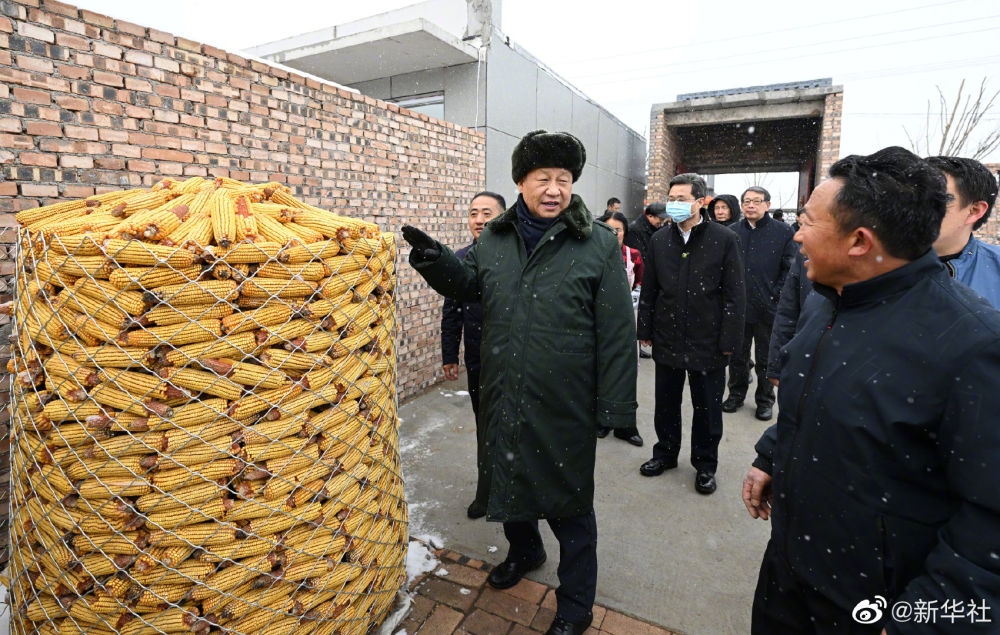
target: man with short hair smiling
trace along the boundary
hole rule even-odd
[[[976,293],[951,278],[931,248],[946,213],[946,186],[942,173],[905,149],[892,146],[868,156],[848,156],[831,166],[830,177],[809,196],[796,238],[808,259],[804,265],[815,290],[805,302],[796,336],[782,349],[778,423],[767,430],[755,447],[758,455],[744,481],[743,500],[752,518],[772,519],[772,533],[761,566],[752,615],[752,634],[778,633],[996,633],[996,614],[982,616],[992,622],[963,620],[946,623],[895,621],[897,606],[959,607],[965,617],[970,605],[1000,608],[1000,429],[995,418],[1000,411],[1000,314]]]
[[[943,172],[946,178],[949,198],[946,215],[942,222],[940,235],[933,245],[939,257],[946,265],[951,275],[983,296],[996,308],[1000,308],[1000,247],[979,241],[973,236],[973,232],[983,226],[988,220],[997,198],[997,179],[983,164],[973,159],[941,156],[927,159],[929,163]]]
[[[477,453],[477,485],[475,498],[467,509],[467,516],[473,520],[485,516],[489,487],[489,463],[486,456],[487,440],[485,425],[480,425],[479,414],[480,372],[480,347],[482,327],[482,311],[479,302],[460,303],[450,298],[445,298],[441,317],[441,340],[443,367],[446,380],[456,381],[459,373],[458,354],[464,331],[466,369],[468,390],[476,421]],[[476,243],[487,222],[504,211],[506,202],[501,195],[487,191],[476,194],[471,201],[468,216],[468,226],[473,238],[473,243],[457,251],[455,255],[461,260]]]
[[[621,208],[621,201],[616,197],[612,197],[607,200],[605,213],[610,213],[619,212]]]
[[[487,581],[495,588],[508,589],[546,561],[546,555],[538,528],[538,519],[545,518],[560,544],[556,615],[547,632],[551,635],[581,634],[590,626],[597,582],[596,523],[594,512],[594,470],[598,427],[630,428],[635,426],[637,364],[631,296],[618,241],[608,226],[595,222],[580,197],[571,192],[585,165],[586,153],[578,139],[570,134],[535,131],[522,138],[512,154],[512,176],[520,193],[516,204],[488,224],[464,261],[418,229],[404,225],[403,238],[411,244],[410,263],[436,291],[461,301],[481,301],[483,309],[482,412],[487,428],[492,474],[487,505],[487,519],[502,522],[509,545],[508,557],[491,572]]]
[[[752,186],[744,192],[741,199],[743,219],[729,226],[739,237],[742,244],[746,283],[747,308],[742,347],[733,353],[730,365],[729,396],[722,406],[724,412],[735,412],[742,406],[749,387],[751,341],[753,346],[757,386],[755,392],[756,418],[764,421],[772,419],[772,409],[775,399],[773,386],[766,377],[770,339],[780,293],[797,250],[792,238],[794,234],[790,227],[767,213],[770,207],[770,195],[764,187]]]

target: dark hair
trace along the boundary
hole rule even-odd
[[[772,211],[772,215],[775,219],[783,222],[784,220],[784,214],[783,210],[779,209]]]
[[[621,200],[616,197],[610,197],[606,203],[606,207],[610,207],[615,204],[621,204]]]
[[[607,212],[597,220],[605,223],[609,220],[615,220],[621,223],[624,228],[623,239],[628,236],[629,226],[628,220],[622,212]]]
[[[927,162],[953,178],[955,182],[956,189],[961,198],[960,202],[962,207],[982,200],[987,203],[987,209],[984,215],[973,224],[973,229],[977,230],[987,222],[997,199],[997,179],[985,165],[973,159],[957,157],[936,156],[927,158]]]
[[[744,198],[747,192],[753,192],[761,194],[764,198],[764,202],[770,202],[771,198],[770,193],[764,188],[760,186],[751,186],[746,189],[740,197],[741,203]]]
[[[655,216],[660,217],[666,213],[665,203],[660,202],[652,202],[647,205],[644,209],[644,214],[648,216]]]
[[[696,199],[703,198],[707,195],[707,185],[704,179],[695,173],[683,173],[675,176],[669,181],[668,190],[675,185],[689,184],[691,187],[692,194]]]
[[[829,170],[830,177],[842,180],[842,187],[836,197],[833,215],[842,232],[850,232],[860,227],[866,227],[875,233],[890,255],[906,260],[914,260],[926,252],[937,238],[945,212],[947,191],[945,178],[939,170],[908,150],[895,146],[885,148],[867,156],[851,155],[836,162]]]
[[[802,215],[805,211],[804,207],[800,207],[795,210],[796,218],[797,218]]]
[[[499,194],[489,191],[482,191],[477,194],[470,199],[470,204],[477,198],[483,196],[489,197],[495,199],[500,205],[501,211],[506,210],[507,207],[503,196]]]

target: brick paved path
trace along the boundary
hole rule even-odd
[[[469,633],[479,635],[526,635],[545,632],[555,615],[555,591],[551,587],[526,579],[510,589],[498,591],[488,585],[485,580],[493,566],[446,549],[434,551],[441,563],[436,570],[414,580],[410,589],[414,591],[412,611],[395,631],[405,630],[408,635],[444,635],[452,633]],[[593,624],[586,634],[633,635],[677,635],[665,629],[595,604]]]

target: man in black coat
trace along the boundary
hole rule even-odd
[[[931,248],[946,210],[946,182],[938,171],[905,149],[893,147],[868,156],[848,156],[832,166],[829,179],[812,192],[796,236],[808,258],[804,266],[815,287],[805,304],[797,335],[784,347],[778,420],[755,445],[758,455],[744,481],[743,499],[752,518],[772,518],[772,533],[761,567],[752,614],[752,633],[908,633],[996,633],[1000,592],[1000,430],[996,417],[1000,410],[1000,311],[950,276]]]
[[[653,449],[653,457],[639,468],[643,476],[655,476],[677,466],[681,440],[681,404],[685,376],[689,379],[694,412],[691,447],[691,462],[696,471],[695,489],[701,494],[712,494],[716,488],[715,474],[718,462],[718,447],[723,431],[721,404],[725,385],[725,369],[729,356],[740,347],[746,303],[743,270],[739,242],[734,232],[700,214],[706,194],[706,182],[696,174],[679,174],[670,181],[667,211],[675,223],[652,236],[639,303],[638,339],[647,346],[651,345],[656,369],[654,426],[658,440]]]
[[[796,257],[790,270],[780,295],[772,330],[768,358],[767,378],[774,386],[778,386],[781,366],[780,350],[792,339],[796,331],[798,320],[807,297],[812,292],[812,282],[806,274],[805,265],[805,258],[800,252]]]
[[[668,217],[664,203],[660,202],[655,202],[647,205],[642,216],[630,223],[628,232],[625,239],[625,245],[638,250],[644,262],[647,258],[650,242],[654,233],[662,227]]]
[[[480,372],[480,346],[482,330],[482,309],[478,302],[461,302],[445,297],[441,322],[441,342],[443,369],[446,379],[453,381],[458,379],[458,354],[464,331],[466,369],[469,394],[476,420],[477,444],[477,485],[475,498],[467,510],[468,518],[475,519],[485,517],[490,483],[490,474],[487,453],[487,434],[485,425],[480,425],[479,414]],[[468,217],[468,225],[473,237],[473,243],[455,252],[457,259],[463,260],[470,249],[474,246],[487,222],[507,209],[502,195],[486,191],[476,195],[471,202]]]
[[[729,395],[722,407],[725,412],[735,412],[742,406],[749,386],[751,340],[754,345],[755,370],[757,378],[755,395],[756,409],[755,416],[761,420],[771,420],[774,397],[774,386],[766,379],[767,359],[771,334],[779,295],[798,248],[792,239],[794,233],[788,225],[776,220],[766,212],[770,207],[770,195],[766,189],[755,186],[747,189],[741,197],[743,220],[730,226],[741,239],[746,277],[747,297],[747,309],[742,348],[733,354],[730,366]]]

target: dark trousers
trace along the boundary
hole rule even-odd
[[[752,635],[795,634],[840,635],[876,635],[881,632],[885,619],[877,625],[864,625],[857,622],[851,617],[851,611],[841,608],[799,580],[793,573],[782,554],[772,541],[768,543],[761,566],[753,604],[751,630]],[[887,608],[884,613],[886,619],[891,619]]]
[[[473,505],[485,509],[488,503],[491,477],[491,465],[488,455],[488,445],[485,422],[480,422],[479,411],[480,381],[480,370],[467,370],[468,390],[474,413],[476,422],[477,452],[477,482],[476,493]]]
[[[772,321],[745,324],[744,337],[742,347],[732,355],[728,385],[730,397],[734,397],[741,401],[745,399],[749,384],[751,339],[753,341],[756,381],[755,401],[757,406],[773,406],[775,401],[774,388],[766,376],[771,333],[773,325]]]
[[[596,594],[597,574],[597,555],[596,551],[597,537],[596,518],[593,511],[588,514],[569,518],[547,519],[549,526],[559,543],[560,551],[557,571],[560,584],[556,591],[557,615],[572,622],[584,622],[591,614]],[[503,523],[504,532],[509,544],[508,559],[529,562],[535,562],[545,550],[538,528],[538,521],[510,521]]]
[[[657,441],[653,449],[653,458],[676,465],[681,444],[682,420],[681,408],[685,378],[689,379],[691,397],[694,411],[693,416],[691,440],[691,462],[696,470],[715,473],[718,462],[718,447],[723,431],[723,421],[721,405],[725,384],[725,367],[705,372],[679,369],[663,364],[656,364],[654,423]]]

